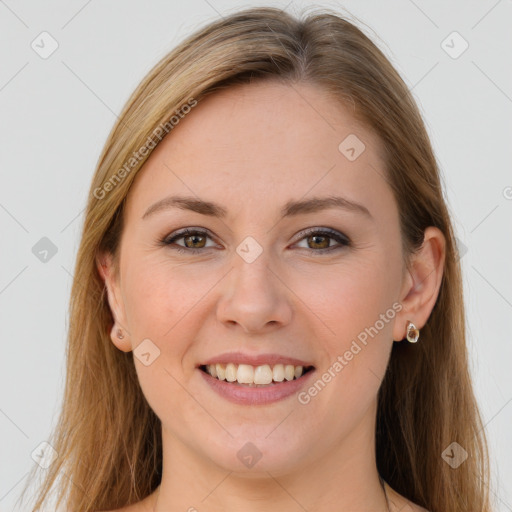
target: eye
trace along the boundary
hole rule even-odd
[[[200,252],[200,250],[206,248],[206,249],[211,248],[205,246],[207,238],[211,238],[208,232],[204,230],[188,228],[177,233],[171,237],[167,237],[160,242],[164,245],[175,245],[171,247],[179,252]],[[176,245],[175,241],[184,239],[185,244],[184,246]]]
[[[349,238],[343,234],[335,230],[328,228],[311,228],[301,233],[302,237],[299,241],[305,240],[307,244],[313,247],[306,247],[310,252],[323,254],[329,252],[340,249],[346,246],[350,246],[351,242]],[[184,253],[198,253],[205,249],[213,248],[206,245],[208,238],[212,238],[209,232],[203,229],[187,228],[176,233],[172,237],[167,237],[160,241],[162,245],[169,246],[174,250]],[[178,240],[183,240],[185,245],[176,244]],[[331,240],[337,241],[337,245],[331,246]]]
[[[320,228],[312,228],[302,233],[303,237],[299,240],[301,241],[305,240],[310,247],[306,247],[306,249],[310,249],[312,253],[324,253],[343,248],[345,246],[350,246],[351,242],[348,237],[337,231],[326,228],[318,229]],[[339,245],[330,246],[330,240],[335,240]]]

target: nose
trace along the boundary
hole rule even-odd
[[[234,267],[224,281],[223,290],[217,308],[217,319],[228,326],[239,325],[247,334],[256,333],[278,328],[288,324],[291,320],[293,312],[291,300],[292,293],[286,285],[285,280],[279,273],[270,268],[269,261],[264,251],[255,261],[249,263],[237,256],[234,260]]]

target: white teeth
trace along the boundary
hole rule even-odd
[[[211,365],[206,365],[207,372],[213,377],[230,382],[238,382],[239,384],[258,385],[268,385],[274,382],[278,382],[289,381],[300,378],[304,372],[304,367],[300,366],[277,364],[273,366],[266,364],[255,367],[251,365],[243,364],[237,365],[233,363],[224,364],[218,363]]]
[[[289,381],[293,380],[294,376],[294,366],[292,365],[286,365],[285,368],[285,379]]]
[[[284,379],[284,367],[282,364],[278,364],[274,366],[273,371],[273,380],[276,382],[282,382]]]
[[[225,377],[228,382],[233,382],[238,379],[237,378],[237,367],[232,363],[228,363],[226,367]]]
[[[236,374],[238,383],[242,383],[249,384],[254,382],[254,370],[252,366],[244,364],[240,364]]]
[[[254,384],[271,384],[273,376],[272,370],[269,365],[264,365],[256,367],[254,374]]]
[[[220,380],[225,380],[225,372],[226,368],[225,365],[221,364],[218,364],[214,365],[207,365],[207,368],[209,372],[213,377],[217,377]],[[214,369],[212,373],[212,368],[216,368]],[[216,375],[213,374],[216,373]]]

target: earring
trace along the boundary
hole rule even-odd
[[[408,341],[412,343],[416,343],[418,341],[419,335],[419,329],[417,329],[415,325],[410,321],[408,321],[407,329],[407,333],[406,337]]]
[[[122,331],[119,327],[117,330],[117,337],[120,339],[124,339],[124,337],[122,333]]]

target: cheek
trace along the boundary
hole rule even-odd
[[[176,375],[189,374],[195,362],[190,360],[189,352],[197,337],[207,313],[204,309],[208,303],[208,291],[214,289],[219,280],[219,275],[205,268],[201,270],[181,265],[170,265],[165,259],[147,258],[145,263],[141,258],[140,262],[133,261],[130,267],[126,269],[125,291],[126,313],[134,349],[142,340],[149,339],[158,347],[160,363]]]
[[[170,323],[173,317],[178,302],[176,298],[180,295],[179,280],[175,282],[169,280],[159,267],[154,265],[137,265],[133,264],[126,272],[126,314],[133,332],[138,336],[160,338],[163,332],[171,327]]]
[[[170,266],[164,261],[158,261],[154,258],[147,258],[146,260],[134,261],[126,271],[125,294],[127,318],[135,332],[146,336],[145,331],[150,332],[159,339],[166,337],[178,321],[186,315],[199,301],[204,292],[204,288],[199,277],[192,277],[178,266]]]
[[[134,362],[141,388],[146,399],[156,414],[168,424],[174,424],[173,411],[180,410],[180,414],[190,414],[198,418],[204,413],[182,388],[191,370],[191,366],[185,367],[189,362],[186,356],[200,326],[196,318],[200,308],[200,301],[204,294],[212,285],[197,277],[190,280],[188,273],[180,270],[179,266],[170,267],[165,261],[148,261],[133,262],[126,270],[125,288],[126,308],[134,351]],[[139,359],[137,347],[142,341],[149,352],[150,365],[144,364],[143,358]]]
[[[323,292],[312,297],[314,304],[308,304],[329,329],[323,338],[323,344],[327,357],[319,376],[325,375],[325,379],[335,383],[331,387],[332,399],[348,410],[354,411],[374,397],[383,378],[392,344],[392,332],[396,311],[393,307],[396,288],[394,269],[390,268],[384,259],[375,253],[375,257],[370,257],[363,263],[361,258],[360,263],[329,272],[329,279],[321,279]]]
[[[375,253],[355,263],[352,261],[340,266],[320,269],[313,279],[305,279],[299,276],[294,287],[299,290],[297,294],[302,297],[309,297],[303,302],[322,319],[331,336],[325,336],[331,348],[336,350],[348,347],[353,339],[378,322],[377,327],[379,334],[386,336],[391,335],[392,323],[389,321],[395,312],[391,309],[395,299],[398,281],[394,278],[394,270],[386,266],[385,260]],[[381,315],[388,316],[384,324],[380,321]]]

